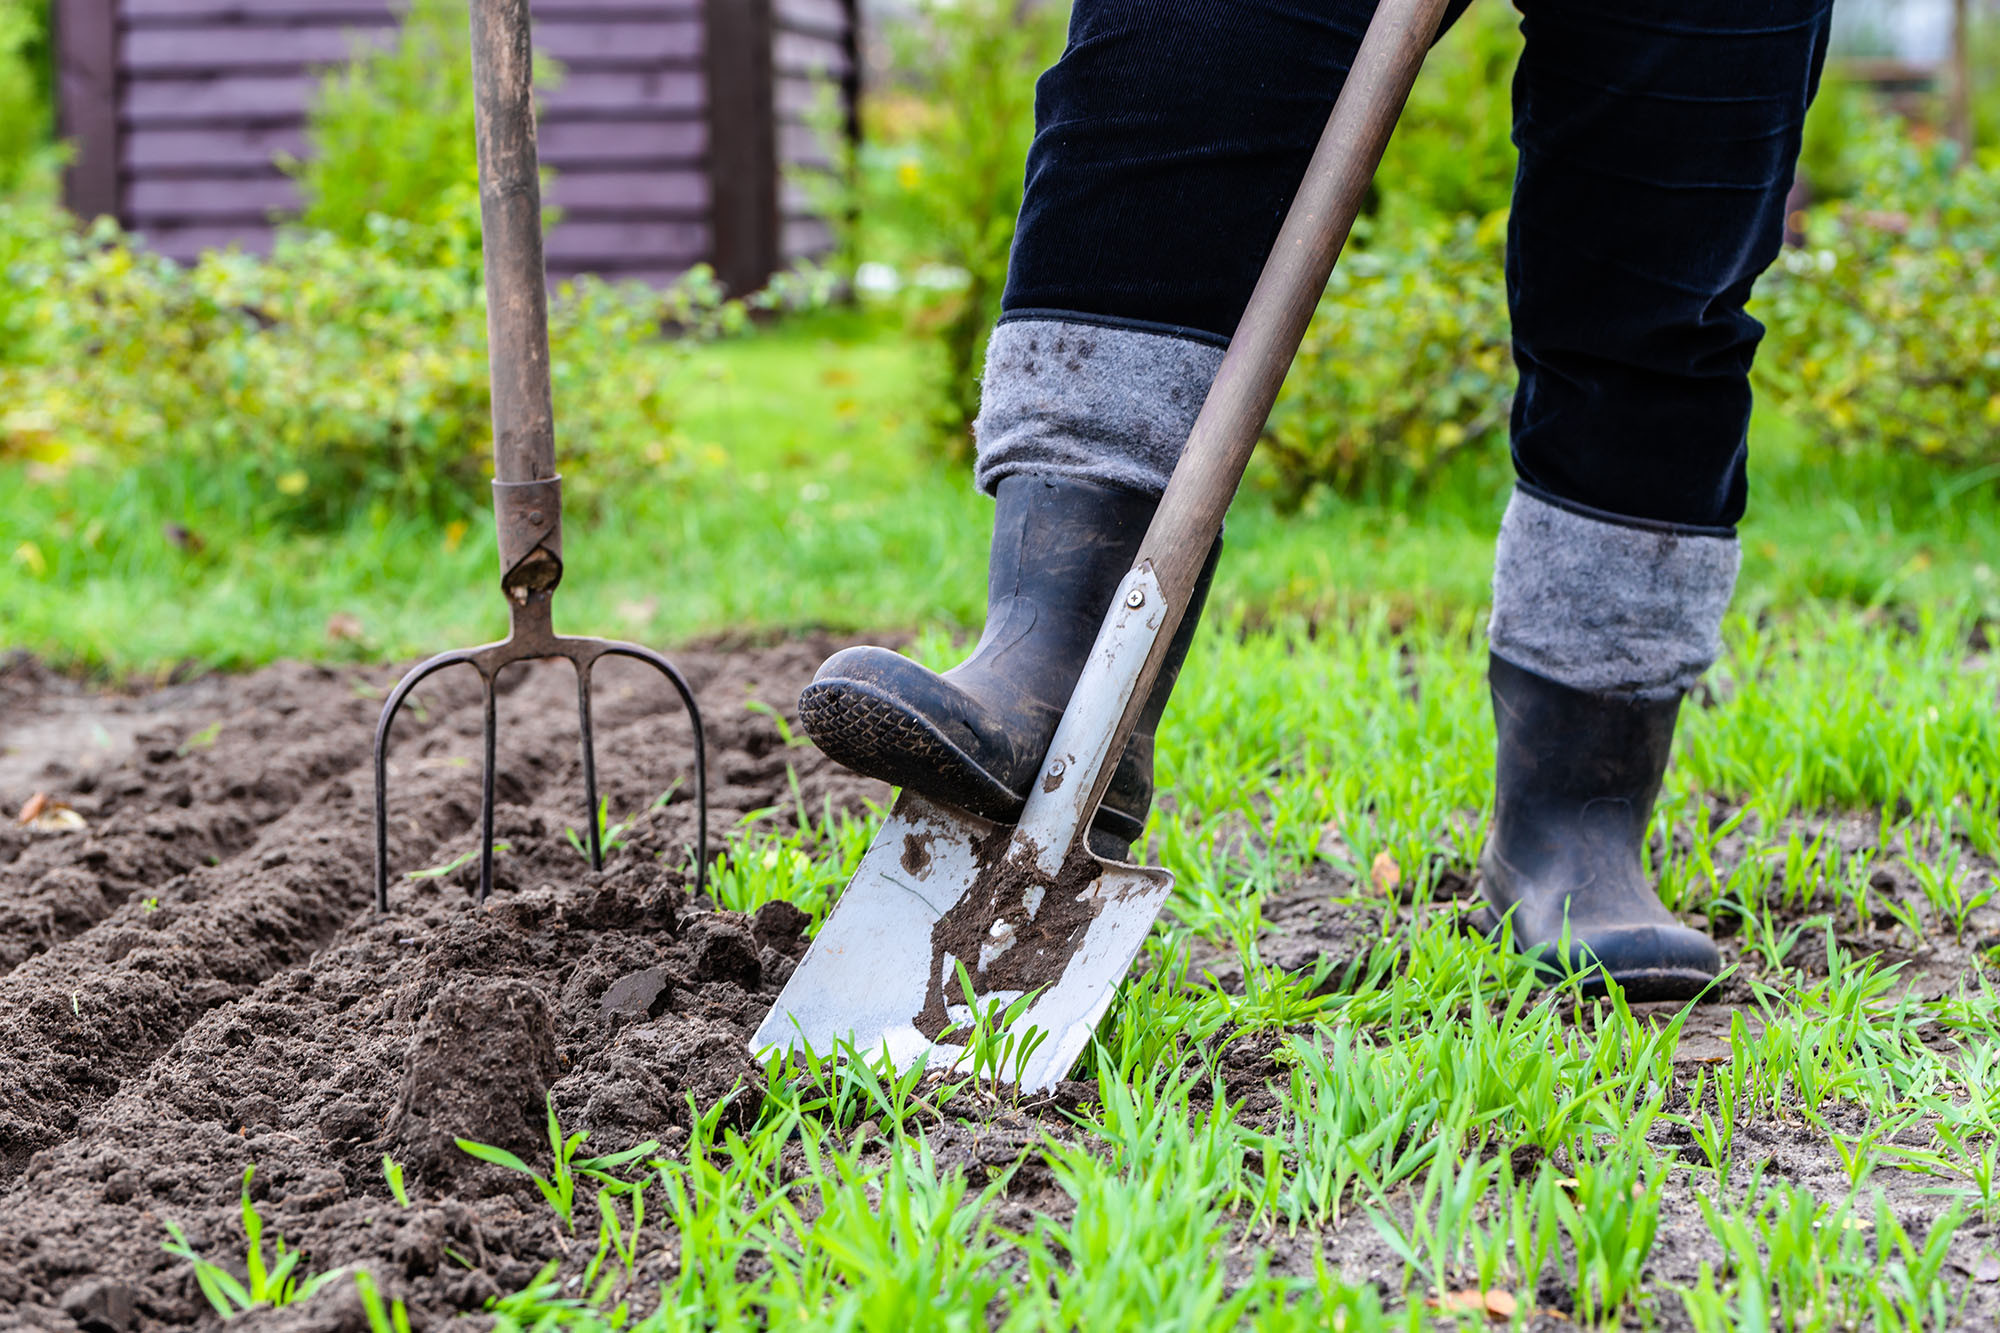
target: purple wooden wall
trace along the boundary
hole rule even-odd
[[[534,0],[536,46],[566,67],[561,85],[546,98],[540,131],[542,158],[557,173],[550,201],[563,211],[546,249],[552,277],[586,272],[663,281],[701,259],[726,264],[732,287],[752,286],[787,258],[825,248],[826,229],[776,183],[781,162],[809,160],[814,151],[801,121],[816,79],[830,79],[854,96],[854,0]],[[297,207],[296,189],[274,164],[274,155],[303,153],[302,118],[319,69],[343,60],[357,42],[389,39],[394,22],[388,0],[57,0],[58,70],[64,132],[78,143],[66,190],[72,207],[84,216],[110,211],[177,259],[216,246],[268,247],[273,217]],[[769,93],[745,98],[745,70]]]

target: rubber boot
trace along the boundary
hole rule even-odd
[[[1490,685],[1498,732],[1496,809],[1480,864],[1483,896],[1497,917],[1511,914],[1513,942],[1522,952],[1538,956],[1550,974],[1583,973],[1585,993],[1602,993],[1606,976],[1617,981],[1631,1001],[1692,998],[1706,988],[1721,968],[1720,954],[1708,936],[1682,924],[1663,906],[1642,872],[1641,847],[1666,766],[1680,703],[1678,694],[1656,701],[1576,690],[1491,656]]]
[[[800,723],[825,754],[851,769],[1002,823],[1015,823],[1118,586],[1131,568],[1158,499],[1064,478],[1016,474],[998,483],[986,626],[970,656],[941,675],[881,646],[848,648],[828,659],[799,698]],[[1089,845],[1099,856],[1123,860],[1142,829],[1152,800],[1153,738],[1200,616],[1219,548],[1216,542],[1155,684],[1093,822]]]

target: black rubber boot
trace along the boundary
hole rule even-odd
[[[1655,701],[1575,690],[1491,656],[1490,683],[1498,733],[1496,808],[1481,862],[1482,893],[1496,917],[1510,913],[1515,946],[1540,957],[1551,974],[1583,973],[1587,992],[1602,993],[1608,974],[1633,1001],[1693,998],[1707,986],[1720,971],[1720,952],[1706,935],[1682,924],[1663,906],[1642,872],[1641,847],[1669,756],[1680,696]],[[1567,930],[1567,958],[1560,953]]]
[[[884,647],[851,647],[829,658],[800,697],[800,720],[826,755],[854,770],[1003,823],[1016,821],[1116,589],[1130,569],[1158,501],[1152,496],[1060,478],[1016,474],[999,483],[989,571],[989,602],[985,630],[968,659],[939,675]],[[1152,800],[1153,736],[1191,641],[1220,547],[1212,552],[1148,701],[1093,823],[1090,848],[1101,856],[1122,859],[1141,832]]]

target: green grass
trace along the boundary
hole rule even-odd
[[[1707,1063],[1675,1063],[1682,1029],[1716,1010],[1648,1014],[1536,990],[1518,962],[1468,934],[1432,892],[1474,861],[1491,799],[1481,620],[1505,460],[1477,457],[1407,506],[1313,500],[1285,515],[1257,477],[1233,513],[1221,588],[1160,742],[1162,798],[1148,850],[1178,878],[1167,912],[1078,1073],[1097,1087],[1085,1111],[1028,1119],[986,1080],[896,1078],[853,1059],[774,1063],[763,1110],[747,1125],[703,1107],[687,1146],[590,1175],[555,1130],[551,1207],[579,1224],[568,1261],[495,1305],[497,1328],[1395,1328],[1474,1326],[1450,1312],[1466,1291],[1512,1300],[1516,1327],[1551,1297],[1582,1323],[1802,1330],[1950,1328],[1970,1288],[1947,1263],[1971,1263],[2000,1212],[2000,1012],[1986,964],[2000,847],[2000,660],[1983,647],[2000,615],[2000,511],[1992,492],[1896,459],[1828,460],[1774,422],[1759,423],[1743,586],[1709,687],[1688,707],[1648,853],[1666,900],[1732,934],[1743,958],[1725,1047]],[[835,312],[699,350],[684,385],[685,444],[656,486],[569,530],[562,624],[670,641],[726,628],[918,627],[920,654],[947,661],[979,614],[987,512],[962,473],[931,460],[909,402],[916,352],[872,317]],[[242,666],[280,656],[399,657],[498,633],[487,531],[449,535],[390,517],[312,539],[267,533],[224,478],[77,475],[29,484],[20,493],[0,640],[72,665],[145,675],[185,661]],[[713,889],[732,908],[788,897],[820,920],[870,836],[871,819],[791,803],[738,827]],[[1290,974],[1265,961],[1272,916],[1312,876],[1354,928],[1354,954]],[[1015,1162],[977,1176],[944,1151],[941,1124],[983,1132],[1002,1122],[1031,1129]],[[1783,1131],[1829,1164],[1813,1187],[1770,1170],[1770,1134]],[[1023,1170],[1045,1173],[1040,1214],[1002,1222],[1001,1195]],[[1663,1278],[1654,1260],[1669,1242],[1700,1261]],[[671,1244],[670,1268],[647,1268],[642,1234]],[[397,1309],[364,1287],[374,1326],[392,1328]],[[200,554],[165,540],[169,521],[203,536]],[[1234,1061],[1268,1048],[1269,1066],[1247,1081]],[[1241,1102],[1258,1081],[1275,1095],[1262,1111]],[[1345,1267],[1363,1249],[1386,1281]],[[362,631],[327,638],[340,613]]]
[[[714,632],[823,626],[841,630],[978,623],[989,512],[963,469],[939,463],[923,436],[912,388],[920,381],[919,351],[878,316],[837,310],[699,349],[676,372],[684,435],[655,485],[609,500],[600,514],[569,516],[559,626],[670,643]],[[0,461],[0,487],[12,500],[0,600],[0,641],[64,665],[142,676],[185,665],[242,668],[287,656],[358,660],[407,657],[497,636],[505,629],[487,517],[456,533],[410,516],[377,511],[334,533],[277,532],[259,519],[267,502],[237,478],[147,466],[51,476],[19,461]],[[1740,611],[1753,614],[1819,602],[1857,610],[1955,605],[2000,617],[2000,512],[1990,489],[1964,488],[1934,470],[1886,459],[1826,463],[1772,422],[1759,427]],[[1404,505],[1314,499],[1284,514],[1255,473],[1232,515],[1218,601],[1262,620],[1340,621],[1375,607],[1399,625],[1442,625],[1483,605],[1506,480],[1504,457],[1469,458],[1433,492]]]

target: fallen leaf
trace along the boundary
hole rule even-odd
[[[357,616],[344,612],[336,612],[328,617],[325,627],[325,636],[328,642],[360,642],[364,637],[364,626]]]
[[[1446,1293],[1442,1297],[1426,1302],[1433,1308],[1456,1314],[1481,1313],[1491,1322],[1504,1323],[1511,1319],[1517,1310],[1517,1298],[1504,1291],[1481,1292],[1473,1288]]]
[[[18,822],[38,831],[57,832],[76,831],[88,826],[84,817],[67,805],[48,798],[45,793],[37,792],[24,807]]]
[[[1384,850],[1377,853],[1371,864],[1370,879],[1376,891],[1385,895],[1391,894],[1402,882],[1402,870],[1392,854]]]

